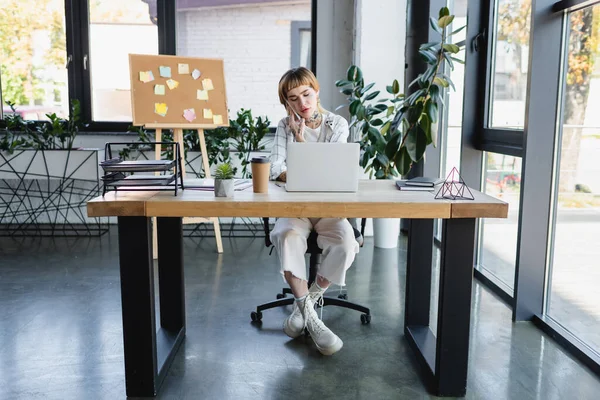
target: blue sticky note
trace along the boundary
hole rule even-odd
[[[160,66],[159,69],[159,73],[161,77],[170,78],[171,76],[171,68],[167,66]]]

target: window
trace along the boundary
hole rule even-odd
[[[45,114],[54,113],[62,117],[67,116],[69,111],[68,100],[68,76],[66,67],[65,0],[24,1],[10,0],[3,2],[0,13],[0,76],[4,115],[13,112],[6,102],[14,103],[16,110],[24,119],[31,120],[47,119]]]
[[[530,28],[531,0],[497,0],[495,4],[494,35],[492,46],[492,64],[490,82],[490,102],[488,122],[488,127],[499,128],[523,129],[524,125],[526,89],[527,80],[529,32]]]
[[[227,95],[231,118],[242,108],[252,110],[253,116],[268,116],[273,126],[286,114],[279,101],[277,90],[279,80],[285,71],[289,69],[292,56],[292,21],[311,21],[311,0],[303,0],[287,3],[266,3],[215,7],[216,2],[186,2],[187,8],[177,8],[177,54],[182,56],[223,58],[224,62]],[[300,31],[300,54],[309,54],[309,34]],[[209,3],[214,6],[192,6],[203,3]]]
[[[293,68],[302,66],[311,69],[311,25],[310,21],[306,22],[293,21],[291,27],[291,67]]]
[[[91,84],[92,116],[93,121],[132,121],[129,67],[129,54],[158,54],[158,29],[151,19],[148,4],[141,0],[89,0],[89,42],[90,58],[89,63]],[[84,61],[84,68],[88,68]]]
[[[597,241],[600,236],[600,166],[598,162],[600,155],[600,116],[597,109],[600,99],[600,74],[598,68],[600,53],[600,4],[573,12],[569,16],[569,33],[567,53],[567,66],[564,77],[562,127],[558,145],[560,149],[557,170],[555,213],[547,298],[546,313],[552,318],[591,347],[596,353],[600,355],[600,248]]]
[[[521,191],[521,158],[495,153],[484,152],[484,159],[485,170],[484,174],[483,192],[509,203],[509,213],[507,219],[482,219],[480,223],[480,235],[477,268],[493,275],[495,282],[512,296],[514,285],[520,195]]]

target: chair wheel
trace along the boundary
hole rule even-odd
[[[366,314],[362,314],[360,317],[362,325],[363,324],[370,324],[371,320],[371,315]]]
[[[282,299],[286,297],[286,294],[282,293],[278,293],[276,296],[277,299]]]
[[[345,293],[343,294],[338,295],[339,300],[340,299],[347,300],[348,298],[347,294]]]
[[[252,312],[251,313],[251,319],[253,322],[257,322],[261,321],[262,317],[262,314],[259,310],[259,312],[254,311]],[[362,320],[362,315],[361,318]]]

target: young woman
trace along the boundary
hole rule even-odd
[[[292,290],[295,300],[292,314],[285,320],[283,328],[285,333],[292,338],[300,336],[306,326],[319,352],[329,356],[340,350],[343,345],[342,340],[328,328],[318,317],[315,307],[331,283],[344,287],[346,270],[351,266],[359,247],[352,227],[347,219],[321,218],[278,218],[270,237],[277,251],[281,265],[281,272]],[[270,158],[272,180],[286,181],[286,162],[287,144],[293,142],[346,142],[349,134],[348,124],[346,119],[322,109],[319,99],[319,85],[313,73],[308,69],[302,67],[288,70],[279,81],[279,97],[287,112],[288,116],[279,121]],[[316,280],[308,289],[305,261],[305,253],[307,249],[307,239],[312,229],[318,233],[317,243],[323,252]]]

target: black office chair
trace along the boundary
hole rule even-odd
[[[308,287],[315,281],[322,253],[322,249],[317,246],[317,233],[313,230],[309,236],[307,242],[308,247],[306,252],[310,254]],[[361,305],[347,301],[347,294],[339,294],[338,298],[323,296],[323,306],[332,305],[355,310],[363,313],[360,317],[362,324],[369,324],[371,320],[370,309]],[[294,297],[286,298],[286,295],[292,293],[290,288],[283,288],[281,293],[276,296],[278,300],[259,305],[256,310],[251,312],[251,318],[254,323],[262,320],[262,311],[268,309],[283,306],[292,305],[294,301]],[[269,218],[263,218],[265,237],[265,245],[270,248],[272,244],[270,239]],[[364,235],[366,220],[363,218],[361,222],[361,235]],[[353,228],[356,234],[357,229]]]

